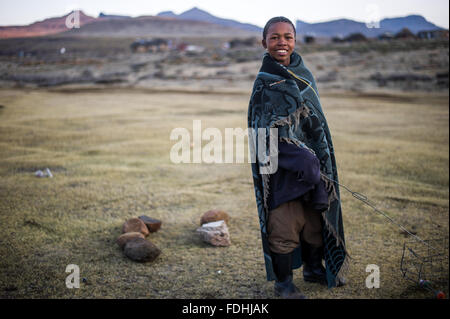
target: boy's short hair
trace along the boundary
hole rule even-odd
[[[283,22],[288,23],[293,27],[294,32],[294,36],[296,36],[296,29],[293,23],[287,18],[283,16],[277,16],[279,17],[274,17],[269,20],[266,24],[263,30],[263,39],[265,39],[267,35],[268,30],[271,25],[275,23]]]

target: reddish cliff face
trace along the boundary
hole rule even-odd
[[[66,21],[69,15],[73,15],[73,11],[65,16],[46,19],[26,26],[10,26],[0,27],[0,38],[7,38],[28,37],[41,36],[59,33],[62,32],[67,31]],[[80,26],[83,26],[99,19],[92,17],[85,14],[81,11],[77,11],[79,12],[79,20]],[[73,18],[69,18],[69,21],[74,21]]]

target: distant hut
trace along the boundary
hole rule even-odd
[[[253,37],[249,37],[251,38],[242,39],[236,38],[228,42],[228,46],[230,49],[241,48],[247,48],[256,46],[261,44],[257,41],[257,39]]]
[[[305,37],[304,35],[304,43],[308,44],[312,44],[315,43],[315,37],[310,35],[306,35]]]
[[[190,44],[185,47],[184,51],[191,53],[200,53],[204,52],[205,48],[202,46]]]
[[[179,42],[176,46],[176,50],[179,51],[185,51],[188,45],[188,43],[182,42],[180,44]]]
[[[345,42],[366,42],[368,41],[366,37],[361,33],[354,33],[352,34],[351,34],[345,38],[344,39]]]
[[[388,32],[386,32],[382,33],[382,34],[378,36],[378,40],[390,40],[394,39],[394,35],[392,33]]]
[[[334,36],[336,37],[332,37],[331,41],[334,43],[341,43],[345,42],[344,38],[341,36]]]
[[[421,39],[449,39],[449,30],[423,30],[425,31],[420,31],[417,33],[417,37]]]
[[[131,44],[131,48],[132,52],[138,53],[141,52],[164,52],[169,50],[169,43],[167,40],[159,38],[155,38],[157,39],[149,40],[140,40],[136,41]]]
[[[416,36],[407,28],[403,28],[402,30],[395,34],[394,38],[397,39],[416,39]]]

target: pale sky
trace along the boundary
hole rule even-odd
[[[320,22],[341,18],[346,18],[362,22],[378,21],[384,18],[406,16],[412,14],[418,14],[423,16],[429,21],[443,28],[449,28],[449,0],[443,0],[306,0],[289,0],[285,1],[267,0],[169,0],[165,1],[157,0],[21,0],[0,0],[0,25],[25,25],[51,17],[62,16],[76,9],[81,9],[87,15],[97,17],[99,13],[129,15],[134,17],[144,15],[155,15],[162,11],[173,11],[178,14],[195,6],[221,18],[227,18],[254,24],[263,27],[266,21],[272,17],[282,15],[287,17],[294,22],[298,19],[309,23]]]

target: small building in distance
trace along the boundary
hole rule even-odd
[[[147,40],[138,40],[132,43],[130,47],[131,47],[132,52],[136,53],[153,52],[165,52],[169,50],[171,45],[172,44],[168,41],[160,38],[155,38],[157,39]]]
[[[255,47],[260,46],[261,44],[256,37],[251,37],[243,39],[237,38],[236,38],[229,41],[227,47],[230,49],[244,48]]]
[[[368,40],[365,35],[364,35],[361,33],[353,33],[344,38],[344,42],[364,42],[368,41]]]
[[[309,35],[305,35],[303,39],[303,43],[308,44],[312,44],[316,42],[316,38],[313,36]]]
[[[381,34],[377,37],[378,39],[379,40],[390,40],[394,39],[394,34],[393,34],[390,32],[385,32]]]
[[[420,31],[417,33],[417,37],[420,39],[449,39],[449,30],[423,30],[425,31]]]
[[[403,28],[403,29],[399,31],[399,32],[394,35],[395,39],[416,39],[417,37],[407,28]]]

